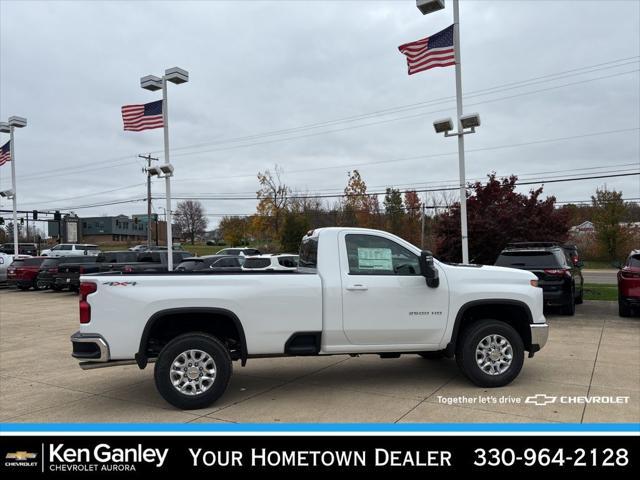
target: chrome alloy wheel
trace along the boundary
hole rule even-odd
[[[498,375],[507,371],[511,365],[513,358],[513,349],[509,341],[501,335],[494,334],[484,337],[478,344],[476,348],[476,361],[479,368],[485,373],[489,375]]]
[[[212,357],[207,353],[201,350],[194,349],[182,352],[172,362],[170,373],[170,378],[173,385],[181,394],[192,396],[200,395],[205,392],[214,384],[216,377],[216,364]]]

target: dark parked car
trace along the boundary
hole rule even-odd
[[[166,271],[168,256],[167,251],[150,250],[138,254],[137,262],[133,263],[116,265],[112,270],[120,271],[128,273],[137,272],[147,272]],[[180,251],[173,251],[173,262],[174,266],[180,264],[184,259],[193,257],[192,253],[180,250]]]
[[[58,268],[63,264],[69,263],[78,261],[76,257],[47,257],[40,266],[39,272],[36,279],[36,286],[40,289],[50,289],[58,290],[61,289],[55,286],[55,276],[59,273]]]
[[[562,246],[551,242],[529,242],[525,243],[511,244],[501,252],[494,265],[527,270],[538,276],[538,286],[542,288],[545,306],[553,306],[562,307],[562,313],[566,315],[575,315],[575,304],[581,304],[583,300],[583,278],[579,266],[574,263]]]
[[[244,258],[237,256],[212,255],[208,256],[186,258],[174,269],[177,271],[231,271],[238,272],[242,271],[242,265]]]
[[[218,255],[244,256],[250,256],[259,255],[262,253],[257,249],[253,248],[237,247],[231,248],[225,248],[221,250],[216,253]]]
[[[26,258],[21,258],[14,260],[7,270],[7,281],[8,285],[17,287],[22,290],[29,290],[30,288],[39,289],[36,283],[36,279],[39,273],[40,266],[47,257],[30,257]]]
[[[19,243],[18,245],[19,255],[25,255],[36,256],[38,253],[37,246],[32,243]],[[14,254],[14,243],[4,243],[0,248],[0,252],[10,254]]]
[[[79,279],[81,274],[85,274],[85,270],[95,273],[99,270],[93,268],[98,260],[98,256],[76,256],[70,257],[72,261],[59,265],[57,268],[57,272],[53,273],[53,282],[52,289],[59,291],[66,289],[73,291],[78,291],[80,283]]]
[[[630,317],[634,309],[640,312],[640,250],[634,250],[630,254],[621,270],[618,273],[618,291],[619,313],[620,317]]]

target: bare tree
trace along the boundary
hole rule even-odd
[[[182,236],[190,239],[192,246],[195,242],[196,236],[203,235],[205,231],[208,222],[207,221],[202,203],[198,201],[187,200],[178,203],[174,218],[175,216],[175,223],[180,234]]]

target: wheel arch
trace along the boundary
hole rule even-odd
[[[240,360],[243,367],[246,363],[248,354],[244,329],[240,320],[236,314],[228,309],[212,307],[183,307],[166,309],[156,312],[147,320],[141,336],[138,352],[135,356],[136,362],[141,369],[145,368],[148,362],[150,344],[158,335],[163,325],[171,328],[173,333],[169,335],[169,339],[181,334],[191,331],[202,331],[217,336],[222,332],[231,336],[233,341],[237,344],[237,352],[236,359]],[[179,326],[176,322],[181,322]]]
[[[470,301],[461,306],[456,315],[450,341],[447,345],[445,352],[447,356],[451,357],[455,356],[456,346],[461,334],[466,327],[482,319],[492,319],[502,321],[514,327],[520,335],[527,351],[531,349],[531,335],[530,326],[533,322],[531,310],[525,302],[511,299],[485,299]]]

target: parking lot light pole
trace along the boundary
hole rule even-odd
[[[152,91],[162,89],[163,109],[162,107],[163,119],[164,141],[164,157],[165,161],[162,172],[166,183],[166,206],[167,216],[166,220],[167,244],[167,266],[169,271],[173,271],[173,257],[172,226],[171,203],[171,190],[170,179],[173,175],[173,167],[170,163],[169,142],[168,110],[167,91],[167,81],[177,84],[188,82],[188,72],[178,67],[175,67],[165,70],[165,74],[160,78],[151,75],[141,78],[141,87]]]
[[[475,132],[475,127],[480,125],[479,115],[475,114],[464,117],[463,112],[462,95],[460,37],[459,8],[459,0],[453,0],[454,35],[455,74],[456,86],[457,132],[449,133],[453,128],[451,120],[447,119],[433,122],[437,133],[443,133],[447,136],[457,136],[458,140],[460,209],[461,231],[462,263],[469,264],[467,213],[467,198],[465,164],[464,134]],[[444,0],[416,0],[417,7],[424,16],[444,8]]]
[[[16,258],[19,254],[19,241],[18,234],[17,211],[16,185],[15,164],[15,152],[14,129],[17,128],[22,128],[26,126],[27,122],[26,118],[15,116],[9,117],[8,122],[4,122],[0,123],[0,132],[6,133],[10,133],[10,151],[11,173],[12,183],[11,196],[13,204],[13,232],[14,254]]]

